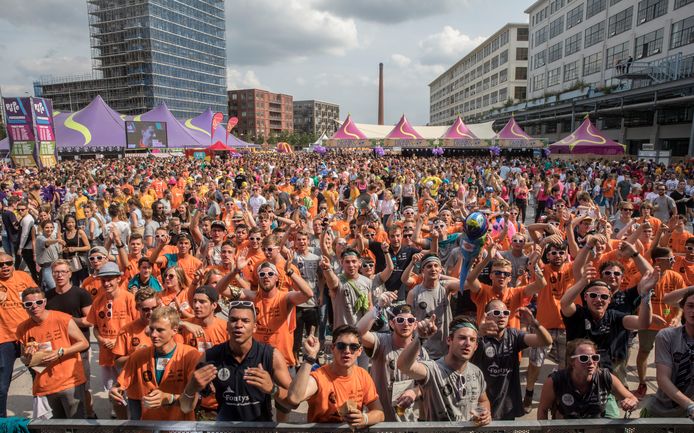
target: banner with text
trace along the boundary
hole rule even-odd
[[[35,158],[36,150],[36,140],[32,115],[33,111],[31,98],[27,97],[19,98],[20,97],[10,98],[2,97],[2,108],[6,126],[10,148],[10,155],[13,162],[17,167],[36,167],[37,163]]]
[[[53,116],[52,101],[44,98],[31,98],[32,104],[32,108],[33,120],[35,128],[38,153],[37,159],[41,167],[53,167],[57,165],[56,143],[55,132],[53,120]]]

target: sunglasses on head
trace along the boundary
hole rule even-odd
[[[586,364],[590,362],[593,362],[598,363],[600,360],[600,355],[598,354],[594,354],[590,355],[586,354],[582,354],[578,355],[575,355],[571,356],[571,359],[578,359],[580,363]]]
[[[259,277],[263,278],[268,277],[273,277],[276,275],[275,272],[271,271],[267,271],[267,272],[262,271],[258,273]]]
[[[611,276],[618,277],[622,276],[622,272],[618,271],[611,271],[607,270],[602,272],[602,274],[606,276]]]
[[[29,309],[33,307],[34,305],[39,306],[45,305],[46,301],[45,299],[37,299],[39,300],[31,301],[25,301],[24,300],[23,305],[25,309]]]
[[[501,317],[501,316],[505,317],[509,317],[510,315],[510,310],[504,310],[494,309],[487,312],[487,315],[490,315],[496,317]]]
[[[339,351],[345,351],[348,347],[351,352],[356,352],[361,346],[360,344],[356,343],[349,343],[349,344],[342,342],[338,342],[336,343],[335,344],[335,348]]]
[[[500,271],[496,270],[498,271],[493,271],[493,274],[496,276],[500,276],[504,278],[507,278],[511,276],[512,275],[511,272],[501,271]]]
[[[399,316],[394,318],[395,323],[400,324],[402,324],[406,322],[409,324],[413,324],[416,322],[416,318],[412,317],[403,317]]]
[[[231,308],[235,308],[239,307],[244,308],[253,308],[254,310],[254,303],[250,301],[233,301],[229,304]]]
[[[599,297],[601,301],[602,300],[605,301],[609,300],[610,296],[611,295],[605,294],[601,294],[593,292],[587,294],[590,299],[595,299]]]

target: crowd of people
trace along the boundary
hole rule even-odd
[[[614,160],[559,161],[503,156],[457,158],[384,155],[344,151],[321,154],[252,153],[236,159],[137,158],[66,161],[48,170],[1,168],[2,246],[0,257],[0,416],[7,416],[8,393],[17,358],[27,366],[33,380],[33,408],[9,406],[15,413],[32,409],[34,418],[95,418],[93,391],[108,391],[112,418],[154,420],[285,421],[302,402],[307,402],[306,422],[344,422],[359,428],[382,422],[471,421],[479,425],[522,417],[536,407],[538,419],[620,417],[638,409],[641,417],[694,417],[694,200],[694,162],[665,165],[648,161]],[[481,212],[489,225],[484,245],[461,282],[461,267],[466,265],[466,217]],[[657,391],[649,395],[647,365],[654,348]],[[102,383],[94,383],[90,358],[96,357]],[[548,377],[539,377],[547,358],[557,365]],[[626,374],[638,377],[638,387],[629,390]]]

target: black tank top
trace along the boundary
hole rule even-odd
[[[612,389],[612,378],[609,370],[600,368],[595,373],[586,394],[581,394],[572,383],[570,376],[569,370],[566,369],[555,372],[550,375],[553,381],[553,386],[555,394],[555,402],[558,411],[564,419],[577,419],[605,417],[605,408],[608,397]]]
[[[74,233],[76,233],[74,237],[70,239],[67,236],[67,232],[65,232],[64,237],[65,243],[64,254],[63,254],[65,258],[69,258],[77,254],[77,253],[74,252],[70,253],[67,252],[67,248],[70,247],[78,247],[82,246],[80,240],[79,234],[79,230],[78,230]]]
[[[218,370],[217,376],[213,381],[218,408],[217,421],[246,421],[251,422],[272,421],[272,398],[257,388],[246,383],[243,377],[245,369],[251,367],[257,367],[259,363],[272,376],[274,372],[273,365],[273,346],[259,343],[254,340],[251,348],[245,359],[241,363],[237,363],[229,347],[228,341],[217,345],[205,351],[205,358],[208,363],[212,363]]]

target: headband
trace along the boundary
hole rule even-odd
[[[432,255],[422,260],[421,265],[422,268],[428,264],[430,262],[436,262],[440,265],[441,265],[441,261],[439,257],[434,255]]]
[[[476,326],[472,323],[467,321],[463,321],[458,323],[451,327],[449,331],[449,335],[451,335],[457,331],[458,330],[464,328],[468,328],[473,330],[477,332],[478,330]]]

